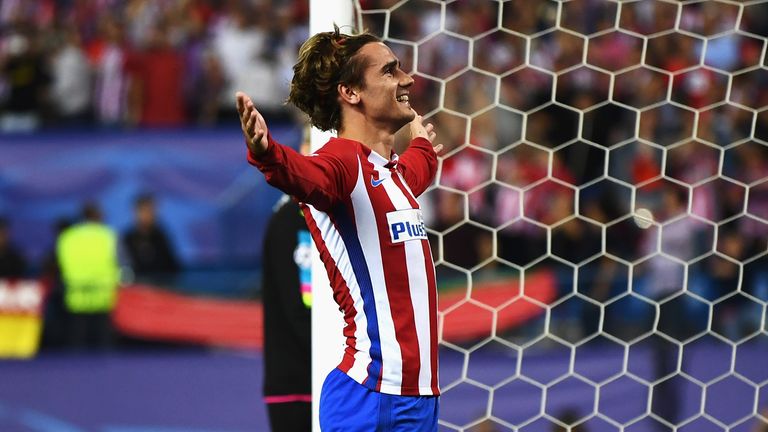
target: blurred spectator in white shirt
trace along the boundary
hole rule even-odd
[[[51,101],[55,109],[55,114],[61,121],[76,122],[87,120],[91,101],[91,70],[82,48],[79,35],[73,28],[65,28],[61,33],[60,45],[51,61],[52,84],[50,91]]]

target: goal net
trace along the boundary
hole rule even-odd
[[[412,106],[437,127],[437,142],[446,145],[434,186],[419,200],[427,213],[439,284],[440,332],[441,431],[755,431],[768,429],[768,330],[765,311],[768,298],[768,77],[766,52],[768,1],[628,0],[513,0],[507,1],[355,0],[355,25],[382,37],[417,81],[410,90]]]

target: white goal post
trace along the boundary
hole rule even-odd
[[[312,345],[312,379],[313,399],[312,403],[313,425],[313,431],[320,431],[319,422],[319,404],[320,390],[326,376],[341,360],[341,356],[345,342],[342,334],[343,324],[343,319],[333,298],[326,272],[316,248],[312,248]],[[349,0],[310,0],[310,16],[309,31],[310,35],[326,31],[332,31],[334,23],[341,27],[353,25],[353,3]],[[313,151],[325,144],[333,134],[312,128],[310,137],[311,147]]]

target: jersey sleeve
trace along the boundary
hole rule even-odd
[[[429,140],[425,138],[417,138],[412,140],[408,148],[400,155],[398,164],[401,168],[403,177],[411,190],[416,197],[420,196],[431,184],[437,171],[437,156]]]
[[[327,209],[350,193],[356,180],[357,168],[354,158],[354,151],[335,151],[339,144],[332,141],[317,152],[309,156],[302,155],[294,150],[275,141],[272,137],[268,136],[268,146],[265,152],[257,157],[248,152],[248,161],[262,172],[269,184],[294,197],[301,202],[309,204],[322,211]]]

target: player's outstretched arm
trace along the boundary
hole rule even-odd
[[[289,147],[284,146],[269,136],[266,122],[249,97],[244,92],[236,92],[236,104],[242,128],[248,148],[248,162],[259,169],[264,175],[268,183],[300,201],[311,205],[320,210],[327,209],[353,188],[356,176],[356,161],[343,161],[333,152],[317,152],[314,157],[303,156]]]
[[[266,151],[268,144],[268,137],[267,139],[268,129],[266,123],[262,115],[258,111],[249,96],[242,92],[236,92],[236,104],[241,124],[241,128],[245,136],[249,151],[255,156],[259,156]]]

